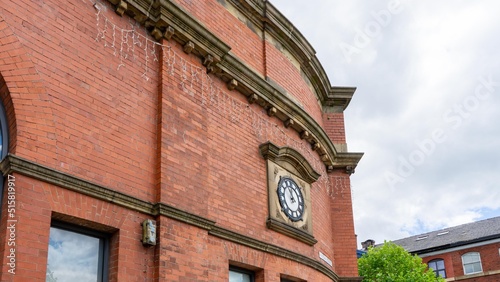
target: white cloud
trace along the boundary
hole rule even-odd
[[[400,0],[401,11],[391,16],[390,22],[382,27],[375,37],[348,61],[339,45],[342,41],[351,45],[357,33],[374,20],[373,16],[399,0],[378,1],[300,0],[271,0],[273,4],[295,25],[314,47],[333,85],[355,86],[359,87],[346,113],[347,138],[350,151],[366,152],[352,178],[355,222],[359,242],[371,238],[381,242],[489,217],[500,215],[500,201],[498,169],[500,165],[500,129],[496,124],[500,117],[500,46],[500,40],[495,35],[500,33],[500,26],[497,14],[500,3],[492,0],[466,1],[449,0],[436,2]],[[418,150],[422,151],[418,144],[431,137],[438,128],[446,138],[436,146],[403,182],[391,188],[383,176],[386,171],[397,171],[403,157],[407,159]],[[473,100],[479,85],[486,78],[494,82],[489,85],[491,95],[486,98]]]

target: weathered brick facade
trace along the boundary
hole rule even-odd
[[[271,4],[260,0],[158,1],[142,0],[2,1],[0,7],[0,92],[8,124],[9,154],[1,163],[2,174],[15,178],[15,214],[9,218],[7,193],[2,199],[0,229],[1,281],[45,281],[50,227],[54,219],[109,234],[108,281],[228,281],[228,266],[233,265],[254,271],[256,282],[279,282],[281,277],[296,281],[357,281],[356,249],[349,177],[363,154],[347,152],[343,114],[355,89],[332,87],[309,44]],[[311,186],[312,235],[317,242],[308,244],[292,236],[269,229],[265,222],[269,219],[266,161],[258,149],[265,141],[298,152],[320,176]],[[157,246],[143,246],[141,221],[155,219],[157,227]],[[9,273],[9,224],[15,219],[15,274]]]

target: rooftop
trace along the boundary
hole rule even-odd
[[[403,247],[409,252],[419,254],[466,245],[479,242],[500,238],[500,216],[492,218],[448,228],[443,229],[413,236],[393,241],[394,243]]]

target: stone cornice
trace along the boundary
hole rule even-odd
[[[342,113],[346,109],[350,102],[353,96],[356,89],[355,87],[332,87],[328,93],[325,102],[323,106],[323,111],[326,113]]]
[[[164,203],[156,203],[154,204],[89,181],[36,163],[12,154],[8,154],[0,164],[0,169],[4,176],[13,173],[17,173],[51,184],[104,201],[108,202],[151,216],[164,216],[170,218],[207,230],[210,235],[277,256],[295,261],[319,271],[336,282],[342,279],[332,270],[320,262],[301,254],[290,251],[281,247],[258,240],[238,233],[216,225],[215,221],[181,210]]]
[[[151,33],[153,37],[158,40],[165,36],[168,39],[174,39],[183,45],[189,42],[194,44],[194,52],[201,57],[205,57],[210,54],[213,58],[214,62],[218,62],[231,48],[202,25],[196,20],[177,5],[171,1],[147,0],[108,0],[116,6],[116,12],[121,15],[125,13],[146,27]]]
[[[327,75],[316,55],[316,51],[314,49],[296,27],[269,2],[265,3],[261,0],[228,0],[234,6],[252,22],[252,24],[258,27],[262,30],[264,29],[268,32],[296,58],[298,59],[302,69],[311,82],[322,105],[325,111],[331,111],[329,107],[335,105],[337,110],[343,111],[347,108],[356,88],[352,87],[341,87],[331,86]],[[334,98],[334,103],[331,102]]]
[[[160,215],[175,219],[191,225],[193,225],[203,229],[208,230],[212,229],[216,222],[184,211],[169,205],[162,203],[156,203],[154,206],[152,215],[155,216]]]
[[[220,227],[216,226],[208,232],[210,233],[208,234],[230,241],[256,249],[262,251],[295,261],[308,266],[316,270],[321,272],[328,277],[334,281],[340,281],[339,277],[336,273],[326,266],[319,262],[306,256],[300,254],[280,247],[275,245],[268,244],[256,239],[233,232],[227,229]]]
[[[230,2],[255,25],[269,33],[299,61],[302,70],[310,80],[322,105],[325,106],[329,99],[330,93],[338,87],[332,87],[324,69],[316,55],[316,52],[307,40],[294,25],[269,2],[264,2],[261,0],[227,0]],[[344,109],[348,106],[349,102],[346,102]]]
[[[126,14],[132,17],[145,26],[158,41],[164,38],[177,41],[184,46],[184,51],[199,56],[203,65],[207,68],[207,72],[213,72],[228,84],[229,90],[236,90],[248,97],[249,101],[254,102],[265,108],[271,116],[275,116],[299,133],[302,138],[307,140],[318,154],[327,169],[331,170],[339,165],[336,149],[323,129],[307,112],[294,102],[281,90],[275,87],[263,77],[240,60],[230,51],[230,47],[207,29],[194,18],[173,2],[164,0],[108,0],[116,6],[116,12],[121,15]],[[325,73],[314,54],[314,50],[300,33],[294,29],[292,24],[271,5],[260,0],[231,0],[242,11],[254,18],[264,16],[268,18],[257,19],[261,22],[265,21],[270,23],[271,29],[275,29],[278,37],[285,41],[301,60],[304,70],[311,79],[322,104],[329,102],[328,96],[336,95],[329,83]],[[342,97],[346,107],[350,98]],[[348,165],[355,168],[357,162]],[[264,15],[264,9],[270,9]]]
[[[353,174],[358,163],[361,159],[364,153],[339,152],[335,157],[332,165],[329,169],[329,171],[333,169],[345,169],[347,174]]]
[[[6,175],[14,172],[61,187],[108,202],[112,203],[146,214],[152,214],[153,210],[153,204],[110,189],[105,187],[71,175],[30,161],[12,154],[8,154],[0,164],[0,168],[3,174]]]
[[[266,222],[266,224],[268,228],[294,238],[311,246],[316,245],[317,241],[312,235],[293,227],[289,225],[276,220],[272,218],[269,218]]]

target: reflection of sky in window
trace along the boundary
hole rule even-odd
[[[99,250],[99,239],[94,237],[89,236],[52,227],[50,229],[50,236],[48,256],[47,278],[51,275],[58,282],[77,282],[97,281]]]
[[[229,281],[232,282],[250,282],[250,275],[242,273],[241,273],[234,271],[230,271],[229,274]]]

